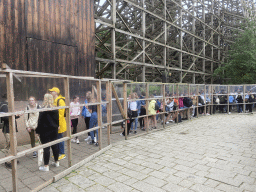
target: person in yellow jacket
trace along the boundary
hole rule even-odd
[[[66,106],[65,101],[65,96],[64,98],[61,94],[60,96],[60,90],[56,87],[51,88],[53,89],[49,89],[50,92],[54,99],[54,105],[57,107],[62,106]],[[67,131],[65,116],[65,109],[59,109],[59,126],[58,135],[58,139],[63,138],[63,133]],[[66,157],[65,155],[64,144],[65,146],[64,142],[60,142],[58,145],[59,147],[59,160],[60,160]]]
[[[156,112],[155,108],[156,100],[152,99],[149,104],[148,109],[148,111],[149,115],[153,115],[150,117],[149,124],[151,123],[152,124],[152,128],[155,129],[156,129],[157,124],[156,123]],[[151,98],[154,98],[154,95],[152,95]]]

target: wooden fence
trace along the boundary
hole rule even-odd
[[[145,98],[135,100],[146,100],[146,110],[147,108],[151,99],[159,99],[165,107],[166,99],[170,98],[191,97],[196,96],[197,100],[196,109],[198,118],[198,96],[200,96],[199,92],[204,92],[204,96],[209,98],[210,102],[203,106],[205,111],[207,107],[213,111],[212,109],[215,104],[213,102],[213,97],[222,95],[226,95],[227,97],[237,91],[241,91],[244,99],[246,95],[246,91],[256,92],[254,90],[255,85],[206,85],[184,84],[149,83],[134,83],[126,81],[122,81],[109,79],[97,79],[90,77],[73,76],[25,71],[9,69],[7,65],[3,64],[0,71],[1,77],[6,79],[7,94],[8,102],[8,113],[1,113],[0,117],[9,116],[10,136],[10,154],[12,155],[0,159],[0,164],[11,161],[12,167],[12,183],[13,191],[18,191],[18,178],[17,159],[35,151],[59,143],[63,141],[67,142],[68,169],[58,176],[36,189],[39,189],[48,184],[67,174],[73,170],[72,156],[71,139],[78,136],[84,135],[91,131],[95,130],[99,130],[99,150],[104,151],[102,144],[102,130],[103,126],[107,126],[107,141],[109,147],[111,144],[110,135],[112,132],[112,127],[121,122],[125,122],[125,139],[127,139],[127,120],[129,119],[127,116],[127,95],[135,91],[139,93],[143,91],[146,93]],[[39,112],[60,109],[64,108],[66,109],[67,135],[60,139],[19,152],[17,152],[17,140],[15,126],[15,115],[34,112]],[[14,94],[14,78],[26,78],[24,77],[37,78],[55,78],[62,79],[64,83],[64,94],[66,98],[66,107],[55,107],[48,109],[40,109],[25,111],[15,111]],[[98,119],[98,126],[91,129],[74,134],[71,134],[70,115],[70,80],[75,80],[73,79],[94,82],[95,86],[92,85],[91,90],[98,100],[94,103],[76,105],[80,107],[93,105],[97,105]],[[103,124],[102,121],[102,105],[106,105],[107,113],[107,122]],[[106,84],[105,92],[106,96],[106,100],[102,102],[102,83]],[[149,126],[148,124],[149,114],[147,109],[146,111],[146,115],[138,117],[147,118],[146,131],[149,132]],[[190,120],[190,110],[189,109],[176,109],[175,113],[185,110]],[[116,114],[122,116],[121,120],[113,120],[113,118]],[[168,113],[163,106],[163,111],[158,114]],[[113,102],[117,102],[117,108],[113,108]],[[230,106],[229,99],[227,99],[227,103],[222,105]],[[243,102],[243,111],[245,111],[245,102]],[[152,98],[151,94],[155,94],[153,98]],[[163,128],[165,128],[166,124],[163,124]],[[167,92],[171,95],[166,96]],[[220,94],[219,91],[223,91]]]

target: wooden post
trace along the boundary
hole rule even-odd
[[[69,138],[69,140],[67,142],[67,147],[68,163],[68,167],[71,167],[72,165],[72,157],[71,140],[71,126],[70,109],[70,102],[69,85],[69,79],[70,78],[66,77],[64,79],[64,88],[65,98],[65,102],[66,106],[69,106],[69,108],[66,108],[66,117],[67,123],[66,121],[67,131],[67,135]]]
[[[98,130],[98,138],[99,148],[101,151],[102,147],[102,108],[101,101],[102,103],[101,94],[101,82],[100,80],[96,82],[97,90],[97,102],[101,104],[97,104],[97,108],[98,122],[99,129]]]
[[[123,85],[123,91],[124,105],[123,103],[124,109],[124,111],[125,115],[124,113],[125,123],[125,129],[124,127],[125,131],[125,140],[127,140],[127,125],[128,127],[127,122],[127,83],[124,82]]]
[[[190,106],[187,111],[187,116],[189,121],[191,119],[190,110]],[[188,84],[188,98],[190,98],[190,84]]]
[[[162,101],[163,107],[163,112],[167,112],[165,110],[165,85],[167,84],[162,84],[163,100],[163,103]],[[163,118],[163,128],[165,128],[165,113],[163,114],[161,114]]]
[[[110,83],[112,82],[108,81],[106,84],[106,101],[108,101],[107,106],[107,124],[108,122],[107,128],[107,132],[108,144],[109,146],[111,142],[110,141],[110,132],[112,125],[112,120],[111,105],[111,99],[110,94],[111,88]]]
[[[230,86],[228,84],[228,95],[227,102],[228,100],[227,112],[229,115],[229,106],[230,108],[229,104],[230,105],[229,101],[230,91]]]
[[[204,112],[206,116],[207,110],[206,112],[207,107],[206,104],[207,106],[206,101],[206,85],[204,85],[204,91],[205,99]]]
[[[15,119],[15,115],[11,115],[9,118],[9,125],[10,143],[10,155],[14,156],[17,155],[17,145],[16,130]],[[14,97],[13,78],[13,73],[11,72],[6,74],[7,93],[8,103],[8,112],[15,112],[14,107]],[[17,166],[17,159],[15,159],[11,161],[12,169],[12,178],[13,190],[14,192],[18,191],[18,186],[17,181],[18,183]]]
[[[199,106],[198,103],[198,99],[199,89],[199,85],[197,85],[196,89],[197,87],[196,94],[196,99],[197,103],[196,101],[197,107],[196,105],[197,115],[197,119],[199,115],[198,112],[199,112],[198,107]]]
[[[212,94],[214,94],[213,90],[213,86],[211,85],[210,84],[211,90],[211,116],[213,113],[213,101],[214,95]]]
[[[245,114],[246,110],[245,97],[245,85],[243,85],[243,111]]]
[[[146,122],[147,123],[144,122],[145,125],[146,123],[146,127],[146,131],[149,132],[149,115],[148,117],[149,113],[148,110],[149,102],[148,97],[149,99],[149,83],[146,83],[146,118],[145,117],[144,120],[146,119]]]
[[[179,84],[177,84],[176,91],[176,98],[179,102]],[[177,116],[176,118],[178,124],[179,122],[179,103],[176,110]]]
[[[109,107],[110,113],[109,111],[110,115],[110,124],[111,122],[110,127],[110,133],[112,134],[113,133],[112,130],[112,116],[113,112],[112,105],[112,83],[113,82],[109,81]]]

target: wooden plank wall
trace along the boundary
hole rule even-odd
[[[4,0],[0,0],[0,63],[5,62],[13,69],[27,70],[43,72],[49,72],[61,74],[85,76],[95,76],[94,36],[95,30],[93,12],[93,0]]]

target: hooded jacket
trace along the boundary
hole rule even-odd
[[[35,130],[37,128],[38,122],[39,112],[32,112],[34,113],[25,114],[25,121],[26,127],[28,127]],[[42,107],[39,105],[37,103],[35,109],[39,109]],[[25,110],[25,111],[30,110],[31,110],[30,106],[28,105]]]
[[[64,118],[65,110],[66,109],[60,109],[58,110],[59,112],[59,127],[60,127],[58,131],[58,133],[62,133],[66,131],[67,130],[65,116]],[[65,99],[66,98],[61,95],[59,95],[54,101],[54,105],[58,107],[61,106],[66,106],[64,99],[65,101]],[[58,99],[59,101],[57,104]],[[59,106],[56,105],[59,104]]]
[[[155,100],[151,100],[149,104],[148,109],[149,115],[155,115],[156,114],[155,105],[156,101]]]

